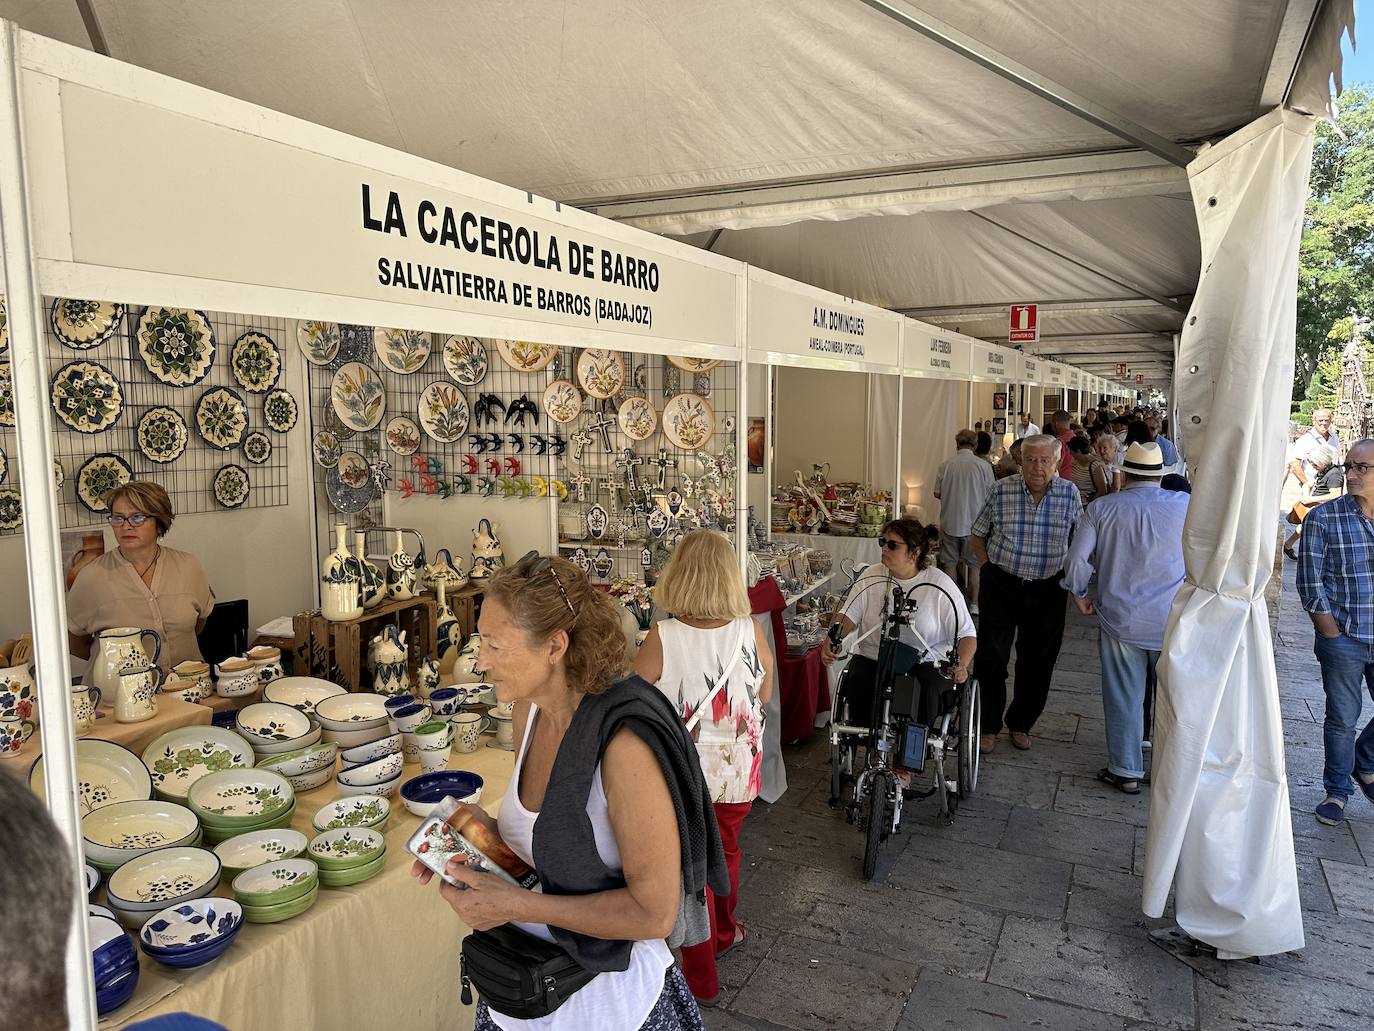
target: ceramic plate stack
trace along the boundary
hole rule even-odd
[[[336,887],[350,886],[369,879],[381,871],[385,864],[386,847],[384,837],[379,831],[365,828],[341,828],[321,833],[310,842],[307,856],[317,864],[320,882],[325,886]]]
[[[90,915],[88,920],[91,955],[98,1013],[102,1015],[115,1009],[127,1002],[137,985],[139,973],[137,952],[130,937],[114,919],[101,915]]]
[[[342,748],[347,748],[389,736],[388,715],[384,705],[387,697],[373,693],[346,693],[325,698],[316,703],[314,717],[323,729],[323,740],[336,742]]]
[[[206,774],[234,768],[251,768],[256,761],[250,743],[234,732],[210,726],[191,726],[172,730],[153,740],[143,752],[142,761],[152,775],[153,789],[158,798],[183,805],[190,786]]]
[[[257,768],[270,770],[284,776],[297,794],[320,787],[328,781],[333,773],[338,747],[337,743],[321,741],[304,748],[276,755],[266,756],[259,760]]]
[[[295,806],[294,790],[284,777],[270,770],[236,769],[206,775],[192,785],[187,798],[188,805],[201,821],[206,844],[215,845],[237,835],[250,831],[285,827],[289,825]]]
[[[400,787],[404,757],[402,753],[395,753],[362,764],[341,769],[336,778],[340,796],[365,795],[392,797]]]
[[[256,867],[237,876],[232,883],[233,892],[242,909],[245,920],[256,923],[274,923],[297,916],[309,909],[318,897],[320,881],[315,863],[309,859],[295,858],[266,864]]]
[[[298,857],[306,850],[308,843],[306,836],[300,832],[285,828],[249,832],[235,836],[215,846],[214,851],[221,861],[225,877],[231,880],[246,871],[265,864]]]
[[[259,764],[265,758],[307,748],[320,740],[321,728],[309,716],[292,706],[275,702],[257,702],[239,709],[235,719],[237,733],[251,745]]]
[[[103,874],[109,875],[131,860],[158,849],[176,846],[193,846],[200,843],[201,831],[197,817],[186,806],[158,800],[132,800],[103,807],[82,817],[83,849],[87,861]]]
[[[316,831],[321,832],[342,828],[366,828],[380,832],[384,830],[390,814],[390,804],[387,798],[377,796],[358,796],[337,799],[321,808],[312,818],[312,825]]]
[[[107,885],[107,903],[119,922],[128,929],[139,929],[151,916],[164,909],[210,895],[220,883],[221,863],[212,851],[197,847],[184,846],[158,849],[127,862],[111,875]]]
[[[143,924],[139,934],[140,946],[147,955],[165,965],[180,969],[189,969],[204,965],[225,952],[245,923],[241,908],[235,901],[219,898],[202,898],[160,911]]]

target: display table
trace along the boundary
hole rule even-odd
[[[848,586],[849,578],[841,571],[841,563],[846,562],[851,566],[861,564],[872,564],[880,561],[880,550],[877,538],[851,536],[851,537],[816,534],[773,533],[769,536],[774,542],[797,545],[829,552],[833,560],[833,577],[830,590],[840,593]]]
[[[825,665],[822,661],[821,650],[818,646],[799,658],[791,658],[780,654],[778,661],[778,685],[781,697],[782,717],[781,739],[785,743],[804,741],[812,735],[817,713],[827,711],[831,704]]]
[[[158,712],[150,719],[136,723],[119,723],[114,718],[112,708],[103,706],[98,709],[101,716],[91,729],[80,735],[84,738],[96,738],[116,743],[139,755],[155,739],[162,734],[184,726],[210,724],[213,714],[212,709],[204,705],[168,698],[158,698]],[[26,778],[30,766],[41,752],[41,743],[36,733],[21,753],[0,757],[0,767]]]
[[[283,1028],[415,1028],[463,1031],[473,1026],[475,1007],[460,1003],[458,965],[461,940],[469,931],[439,895],[437,881],[422,887],[409,873],[412,861],[403,845],[421,822],[405,809],[398,795],[385,831],[386,861],[383,871],[363,884],[342,888],[321,887],[318,902],[303,915],[276,925],[247,924],[223,957],[190,972],[166,968],[139,951],[141,970],[137,991],[128,1003],[99,1021],[102,1030],[168,1013],[189,1012],[216,1021],[236,1031],[279,1031]],[[513,767],[513,753],[486,746],[486,736],[476,753],[455,753],[449,766],[477,773],[484,778],[482,806],[494,814],[507,787]],[[319,808],[339,796],[333,781],[298,797],[291,827],[311,838],[316,835],[310,821]],[[230,884],[222,883],[213,894],[231,898]],[[420,773],[419,765],[406,765],[406,778]]]

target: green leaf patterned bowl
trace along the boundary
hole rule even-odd
[[[294,804],[286,810],[259,824],[227,828],[203,825],[202,830],[204,842],[209,846],[218,845],[238,835],[250,831],[289,828],[295,809]]]
[[[106,870],[117,868],[130,860],[156,849],[190,844],[200,830],[196,815],[184,806],[162,801],[133,800],[111,804],[82,817],[83,851],[89,861]]]
[[[204,775],[236,768],[251,768],[254,764],[254,753],[249,742],[231,730],[212,726],[194,726],[175,729],[155,738],[142,753],[142,761],[151,773],[154,791],[159,798],[183,804],[192,785]]]
[[[239,874],[267,863],[298,857],[304,853],[308,844],[306,836],[298,831],[283,828],[268,829],[241,833],[216,845],[213,850],[223,863],[223,876],[231,880]]]
[[[298,898],[318,886],[318,871],[314,862],[304,858],[293,858],[260,865],[234,877],[231,886],[235,899],[242,905],[261,907],[278,905]]]
[[[342,827],[323,832],[310,841],[307,856],[318,865],[322,875],[328,871],[339,872],[366,865],[383,856],[386,850],[385,840],[381,832],[371,828]]]
[[[292,805],[295,797],[293,788],[281,774],[265,769],[234,769],[204,775],[192,785],[187,796],[188,805],[208,830],[212,827],[245,831],[270,825],[273,818]]]
[[[364,827],[381,831],[389,818],[391,805],[388,799],[381,796],[364,795],[339,798],[323,807],[312,818],[312,826],[319,832],[345,827]]]
[[[241,905],[245,921],[252,923],[274,923],[295,917],[309,910],[317,900],[319,893],[319,884],[317,880],[307,893],[280,904],[263,906]]]
[[[358,884],[375,876],[385,868],[386,857],[383,853],[374,860],[365,864],[343,870],[331,870],[321,869],[319,875],[321,885],[329,887],[344,887]]]

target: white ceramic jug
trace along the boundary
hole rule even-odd
[[[124,670],[119,675],[114,700],[114,713],[117,723],[136,723],[152,718],[157,712],[156,694],[162,682],[162,673],[155,665],[143,665]]]
[[[485,580],[504,564],[504,557],[501,543],[495,532],[489,519],[484,517],[480,519],[473,533],[473,544],[472,551],[473,563],[470,575],[471,580]]]
[[[360,601],[360,580],[359,571],[355,561],[348,551],[346,543],[347,526],[341,523],[335,525],[336,539],[336,548],[324,562],[321,574],[321,613],[327,620],[342,621],[357,618],[362,612]]]
[[[393,534],[394,550],[389,559],[386,573],[387,591],[388,597],[399,600],[415,598],[418,574],[415,565],[415,559],[405,550],[402,531],[398,530]]]
[[[386,599],[386,583],[384,574],[378,566],[367,559],[366,552],[366,531],[354,531],[354,557],[360,577],[359,582],[360,601],[364,609],[371,609]]]
[[[96,636],[96,651],[85,681],[99,688],[105,697],[113,697],[118,687],[120,673],[125,670],[149,664],[157,666],[162,643],[160,635],[155,630],[133,627],[120,627],[100,631]],[[150,657],[143,648],[143,640],[148,637],[152,638],[154,649]]]
[[[72,711],[74,733],[79,736],[92,728],[97,717],[97,709],[102,694],[98,687],[75,684],[70,687],[70,699]]]

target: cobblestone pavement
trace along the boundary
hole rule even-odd
[[[936,824],[932,799],[907,804],[902,833],[888,845],[873,883],[860,880],[861,834],[829,807],[828,749],[819,731],[809,743],[785,748],[790,790],[773,806],[759,802],[745,824],[740,916],[752,932],[750,941],[721,960],[722,1007],[705,1012],[711,1031],[839,1028],[1087,1031],[1091,1029],[1349,1029],[1374,1027],[1374,808],[1356,794],[1346,827],[1317,825],[1310,810],[1321,798],[1323,692],[1312,649],[1312,628],[1299,606],[1288,561],[1279,591],[1271,591],[1290,789],[1307,946],[1302,952],[1243,963],[1177,957],[1149,940],[1148,931],[1173,921],[1147,919],[1139,909],[1149,794],[1129,798],[1093,779],[1106,760],[1094,622],[1071,615],[1046,714],[1035,730],[1033,750],[1017,753],[1004,736],[984,763],[978,794],[947,828]]]

